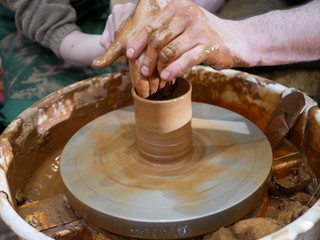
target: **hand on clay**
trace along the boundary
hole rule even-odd
[[[126,50],[126,46],[128,43],[128,39],[130,39],[142,28],[149,22],[150,22],[158,11],[166,5],[168,0],[140,0],[136,7],[135,12],[131,18],[130,16],[123,26],[120,31],[117,32],[115,39],[112,43],[102,55],[98,58],[93,61],[92,66],[96,68],[102,68],[106,67],[110,65],[122,55],[125,55]],[[163,88],[166,84],[166,82],[160,80],[160,79],[156,71],[152,73],[147,77],[143,76],[140,72],[140,65],[144,55],[142,50],[139,56],[136,56],[136,58],[129,61],[133,85],[134,85],[136,89],[139,96],[145,98]]]
[[[172,0],[164,9],[159,12],[139,30],[137,34],[128,36],[126,54],[129,59],[136,59],[146,50],[144,58],[142,61],[141,72],[144,76],[149,77],[157,69],[162,80],[170,80],[182,74],[191,67],[199,64],[205,62],[216,69],[220,69],[246,65],[245,61],[241,61],[239,45],[236,43],[241,42],[242,35],[238,33],[237,26],[237,22],[221,19],[209,13],[189,0]]]
[[[61,43],[59,47],[59,54],[62,59],[67,63],[73,66],[87,66],[91,65],[93,60],[101,55],[109,46],[114,40],[114,36],[123,23],[133,12],[135,8],[135,4],[127,3],[129,4],[117,5],[115,6],[107,21],[106,26],[102,35],[98,35],[88,34],[78,31],[74,31],[65,36]]]
[[[103,33],[100,40],[100,44],[106,49],[109,47],[112,42],[114,42],[115,38],[115,37],[120,31],[123,27],[126,22],[133,14],[136,7],[136,4],[128,3],[126,4],[118,4],[113,7],[112,12],[109,16]],[[125,63],[125,60],[121,61]],[[125,55],[122,56],[125,58]]]

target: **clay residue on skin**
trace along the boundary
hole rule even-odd
[[[166,5],[167,0],[153,0],[149,1],[143,0],[144,1],[139,1],[134,14],[126,21],[122,28],[118,31],[115,39],[102,55],[93,61],[92,66],[97,69],[104,68],[110,65],[115,61],[122,55],[124,54],[126,45],[127,38],[134,36],[145,24],[153,20],[153,17],[158,13],[160,9]],[[142,61],[144,57],[145,53],[142,53],[138,58],[134,59],[129,59],[130,70],[131,78],[132,82],[136,89],[139,96],[146,98],[151,94],[153,94],[163,87],[159,76],[156,70],[152,77],[148,78],[142,75],[140,71]]]
[[[95,59],[94,60],[92,64],[95,67],[93,68],[100,69],[105,68],[105,66],[109,66],[111,64],[122,55],[123,55],[123,47],[120,42],[116,42],[111,49],[108,48],[105,53],[101,56]]]
[[[174,41],[173,43],[169,44],[162,49],[159,54],[159,60],[164,66],[168,64],[171,60],[175,54],[176,49],[177,47]]]
[[[206,59],[205,63],[207,63],[215,69],[219,70],[224,69],[235,67],[249,67],[250,65],[249,63],[243,60],[238,57],[231,54],[230,51],[220,46],[222,44],[217,44],[215,45],[210,45],[205,47],[202,52],[200,52],[196,58],[197,59]]]
[[[125,47],[125,42],[128,36],[131,36],[137,33],[137,31],[141,29],[144,24],[151,20],[150,16],[151,17],[155,15],[160,9],[158,2],[167,2],[164,0],[153,0],[149,1],[139,1],[134,14],[125,22],[119,31],[117,31],[116,37],[114,41],[106,50],[102,55],[93,61],[92,66],[97,69],[104,68],[112,64],[116,60],[124,53]]]

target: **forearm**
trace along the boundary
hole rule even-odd
[[[62,59],[68,63],[74,66],[86,66],[91,64],[93,60],[102,54],[105,50],[100,44],[101,35],[86,34],[79,31],[74,31],[67,35],[61,42],[59,49],[59,53]]]
[[[240,58],[245,60],[251,66],[258,66],[287,64],[291,63],[316,60],[320,59],[320,0],[315,0],[303,6],[287,10],[283,10],[275,11],[249,18],[238,22],[238,31],[242,33],[242,42],[238,43],[245,46],[238,49]],[[236,49],[238,44],[234,43]]]

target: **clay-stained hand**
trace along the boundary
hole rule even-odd
[[[126,22],[121,29],[117,34],[115,39],[112,43],[101,56],[93,61],[92,65],[96,68],[103,68],[108,66],[111,64],[123,54],[124,54],[126,50],[126,46],[128,43],[128,39],[132,38],[145,24],[151,21],[158,11],[166,5],[168,0],[140,0],[136,7],[135,12]],[[139,70],[141,61],[143,58],[143,51],[140,52],[139,58],[133,59],[129,61],[131,74],[133,83],[136,89],[139,96],[145,98],[154,93],[160,88],[165,85],[165,82],[162,83],[159,78],[157,73],[153,73],[146,77],[141,74]]]
[[[113,7],[112,12],[109,16],[103,33],[100,40],[100,45],[106,49],[108,48],[115,39],[115,37],[120,31],[123,27],[128,19],[133,15],[136,7],[136,4],[128,3],[124,4],[117,4]]]
[[[112,12],[109,16],[103,33],[100,39],[100,45],[105,48],[105,52],[93,61],[92,66],[98,69],[104,68],[110,65],[117,60],[120,56],[124,55],[123,46],[125,43],[124,34],[121,34],[121,31],[130,19],[134,13],[136,5],[131,3],[125,4],[118,4],[113,7]],[[121,44],[119,43],[119,39],[121,40]]]
[[[91,64],[94,59],[102,54],[109,45],[113,42],[115,33],[121,26],[128,17],[133,14],[135,8],[135,4],[124,4],[122,5],[117,5],[113,8],[112,13],[109,17],[104,31],[102,35],[98,35],[88,34],[82,32],[78,30],[71,32],[64,37],[60,44],[59,49],[59,54],[62,59],[67,63],[73,66],[87,66]]]
[[[220,69],[238,66],[246,66],[247,64],[241,60],[240,55],[241,49],[237,43],[243,36],[237,31],[237,22],[221,19],[213,15],[195,4],[189,0],[172,0],[164,9],[160,11],[135,35],[130,35],[127,41],[127,58],[134,59],[139,57],[143,51],[147,51],[142,61],[141,72],[146,77],[150,76],[157,69],[162,80],[170,80],[182,74],[188,69],[193,66],[205,62],[216,69]]]

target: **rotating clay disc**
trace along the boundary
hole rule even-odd
[[[143,159],[137,152],[135,144],[135,121],[133,107],[124,108],[106,114],[92,121],[77,132],[66,145],[61,158],[61,175],[67,190],[67,196],[71,204],[78,214],[90,222],[106,230],[131,237],[164,239],[169,238],[183,238],[203,234],[209,232],[236,221],[247,214],[258,205],[266,189],[272,162],[272,153],[269,143],[264,135],[253,123],[241,116],[228,110],[211,105],[200,103],[192,103],[193,113],[192,123],[193,141],[193,152],[187,159],[171,164],[156,164]]]

